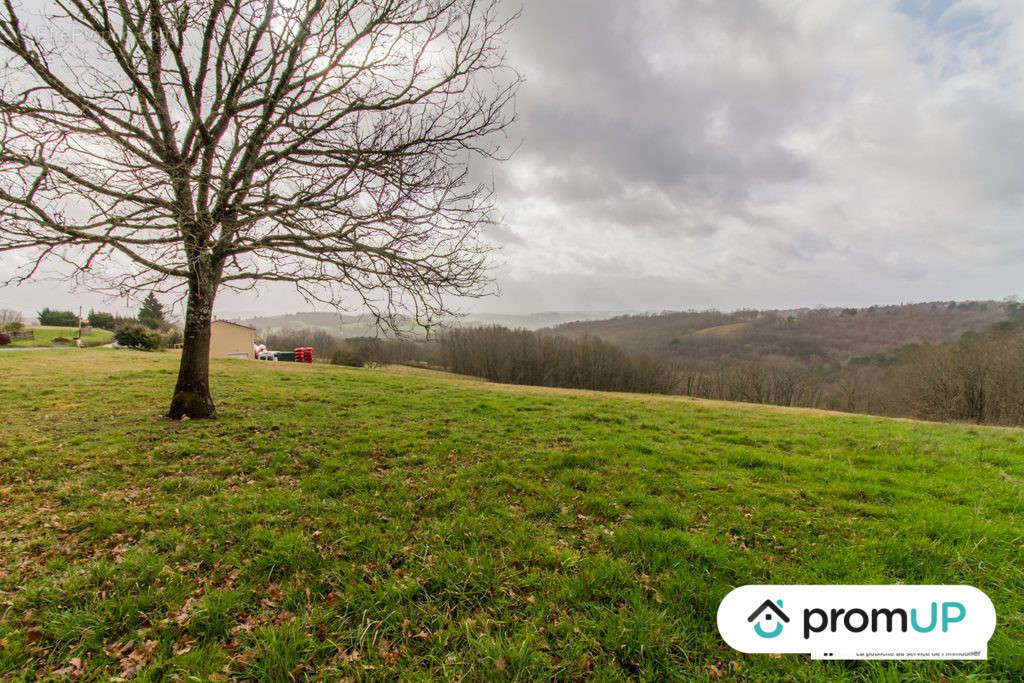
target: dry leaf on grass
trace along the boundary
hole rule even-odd
[[[120,675],[124,678],[132,678],[143,668],[153,660],[154,655],[158,642],[154,640],[148,640],[133,648],[127,655],[122,657],[118,663]]]
[[[379,645],[378,652],[379,657],[387,664],[395,664],[401,656],[399,650],[391,645],[389,641],[385,640],[382,640]]]
[[[251,631],[256,627],[257,623],[247,614],[240,614],[239,619],[240,623],[233,627],[229,632],[233,635]]]
[[[273,617],[272,622],[277,625],[288,623],[292,622],[296,620],[296,616],[293,612],[287,611],[280,611]]]
[[[84,672],[84,667],[81,658],[75,657],[69,660],[67,666],[54,670],[52,673],[53,676],[59,678],[68,678],[73,680],[77,680],[81,678]]]

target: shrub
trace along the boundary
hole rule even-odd
[[[112,313],[97,311],[90,311],[88,317],[89,324],[97,328],[104,329],[112,331],[116,329],[117,325],[117,318]]]
[[[345,346],[336,350],[331,357],[331,363],[335,365],[343,365],[353,367],[361,367],[365,365],[367,360],[360,352],[359,350],[350,346]]]
[[[162,332],[162,345],[168,348],[172,348],[183,343],[183,333],[181,329],[175,327],[171,327]]]
[[[20,325],[23,324],[22,314],[14,309],[4,309],[0,309],[0,331],[9,330],[12,325],[16,323]]]
[[[19,321],[10,322],[3,326],[3,331],[11,333],[16,333],[21,332],[24,328],[24,323]]]
[[[37,314],[40,325],[47,326],[54,326],[77,327],[79,320],[77,315],[70,311],[59,311],[45,308]]]
[[[0,346],[4,346],[11,343],[11,337],[8,333],[4,332],[0,332]]]
[[[115,340],[121,346],[129,348],[144,350],[156,350],[162,348],[163,342],[161,335],[157,332],[149,329],[138,323],[126,323],[118,328],[115,334]]]

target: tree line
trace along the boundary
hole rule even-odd
[[[611,343],[589,336],[574,338],[523,330],[513,330],[498,326],[452,329],[439,337],[442,363],[449,371],[481,377],[497,382],[624,392],[671,393],[675,383],[671,369],[664,363],[644,354],[631,355]]]
[[[598,390],[652,393],[674,393],[675,377],[669,365],[645,354],[629,354],[613,344],[594,337],[576,338],[497,326],[449,329],[430,341],[421,339],[341,338],[325,330],[276,330],[266,333],[265,342],[270,349],[285,350],[301,346],[314,346],[317,356],[343,365],[403,364],[440,369],[456,373],[475,376],[497,382]]]

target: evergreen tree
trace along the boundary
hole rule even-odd
[[[138,315],[139,321],[147,327],[154,329],[158,329],[165,325],[164,313],[162,304],[157,300],[154,294],[150,292],[144,301]]]

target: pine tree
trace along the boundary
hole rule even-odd
[[[147,327],[154,329],[158,329],[165,325],[164,313],[162,304],[157,300],[154,294],[150,292],[143,302],[140,310],[138,314],[138,318],[141,323]]]

